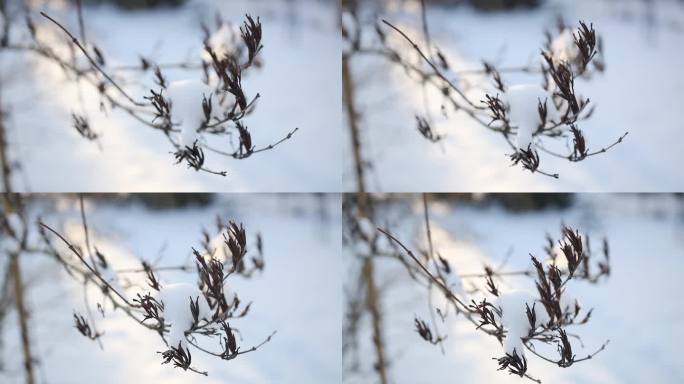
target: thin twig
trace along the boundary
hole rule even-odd
[[[77,46],[89,61],[92,66],[96,69],[125,97],[132,103],[137,106],[146,106],[147,104],[136,101],[130,96],[107,74],[97,63],[90,55],[76,37],[71,34],[67,29],[54,19],[45,13],[41,11],[40,14],[52,22],[60,28],[71,40],[73,44]]]
[[[456,85],[444,75],[441,72],[438,68],[426,55],[414,41],[400,29],[389,22],[383,18],[382,22],[400,34],[406,41],[410,43],[412,47],[416,50],[426,63],[432,68],[436,75],[444,81],[458,94],[463,98],[465,102],[473,108],[477,110],[485,110],[487,107],[479,106],[475,105]]]
[[[56,231],[49,226],[41,222],[39,224],[44,228],[48,230],[61,239],[64,243],[78,258],[98,279],[102,283],[109,289],[113,291],[124,303],[130,307],[135,308],[140,307],[131,303],[120,293],[115,289],[92,267],[88,263],[74,246],[64,237]]]

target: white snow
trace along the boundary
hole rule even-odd
[[[211,99],[212,109],[212,116],[218,110],[219,106],[212,88],[197,79],[187,79],[170,82],[167,89],[166,95],[170,101],[171,117],[175,128],[180,129],[180,144],[186,146],[192,146],[193,142],[200,139],[197,131],[201,126],[205,119],[202,106],[203,98]]]
[[[462,280],[455,269],[453,265],[450,265],[451,269],[450,273],[443,275],[446,282],[447,287],[452,293],[457,295],[464,293]]]
[[[376,227],[371,220],[365,217],[358,219],[359,232],[360,231],[366,239],[373,239],[376,235],[380,235],[376,241],[376,246],[380,246],[380,244],[387,244],[386,236],[382,235],[377,231]],[[369,255],[372,251],[370,247],[370,244],[364,241],[365,242],[358,242],[354,243],[354,247],[359,255]]]
[[[67,240],[73,244],[79,244],[83,246],[80,255],[89,266],[97,271],[102,279],[105,281],[124,298],[129,298],[122,284],[121,276],[116,273],[116,267],[119,263],[126,262],[134,258],[129,251],[121,248],[106,239],[101,238],[99,233],[91,227],[89,230],[90,243],[91,247],[96,246],[105,259],[107,266],[102,266],[95,254],[95,249],[88,250],[85,246],[86,240],[82,222],[78,219],[65,222],[62,228],[63,234]],[[55,245],[67,258],[76,261],[76,257],[66,244],[59,240]],[[85,202],[86,212],[91,208]]]
[[[568,292],[569,290],[568,286],[572,286],[573,282],[570,282],[564,289],[561,295],[560,304],[562,312],[569,310],[573,313],[576,305],[581,308],[581,304],[579,300],[575,296]]]
[[[5,217],[9,226],[15,233],[20,234],[22,229],[23,225],[22,221],[19,215],[15,212],[7,212],[6,214],[5,212]]]
[[[546,103],[547,111],[547,121],[558,120],[558,113],[553,102],[550,94],[537,84],[516,84],[507,89],[505,95],[506,102],[509,107],[509,119],[512,126],[517,127],[516,142],[517,149],[526,150],[533,144],[533,135],[541,123],[541,119],[538,110],[539,103]]]
[[[566,62],[571,63],[577,58],[580,53],[578,48],[574,41],[573,33],[574,31],[566,27],[559,35],[552,40],[550,48],[555,63]]]
[[[127,295],[120,282],[119,277],[114,270],[113,271],[110,264],[106,268],[98,267],[97,271],[99,272],[101,277],[115,290],[121,295],[125,298],[127,298]]]
[[[208,246],[208,252],[205,252],[201,255],[207,260],[213,257],[218,260],[223,262],[232,260],[232,258],[225,244],[225,239],[222,232],[216,235],[210,239]]]
[[[242,42],[240,30],[238,26],[227,22],[223,22],[219,29],[213,32],[208,39],[207,43],[217,55],[220,58],[228,54],[234,53],[240,46]],[[202,52],[202,57],[205,62],[211,62],[211,57],[204,49]]]
[[[507,332],[504,341],[504,352],[508,354],[513,354],[514,350],[519,356],[524,356],[524,347],[521,338],[526,337],[531,329],[526,310],[528,305],[531,311],[533,308],[536,315],[536,320],[535,327],[547,322],[549,319],[544,307],[539,303],[536,297],[527,291],[518,290],[514,290],[507,293],[501,293],[494,304],[502,310],[501,322]]]
[[[376,234],[378,232],[375,225],[368,219],[368,218],[364,217],[358,220],[359,229],[365,236],[369,238],[373,238]]]
[[[23,223],[21,219],[17,213],[13,212],[8,212],[4,214],[10,228],[14,231],[16,235],[21,236]],[[5,236],[0,236],[0,245],[3,248],[7,247],[10,243],[13,247],[13,249],[7,249],[7,253],[16,251],[19,249],[19,245],[15,241],[9,242],[3,237]]]
[[[199,319],[207,318],[211,318],[211,312],[205,297],[196,285],[185,283],[176,283],[172,284],[163,285],[157,295],[164,305],[163,316],[165,324],[170,324],[169,332],[165,335],[168,345],[176,347],[180,342],[182,346],[187,347],[187,343],[185,337],[185,332],[189,330],[193,324],[193,319],[190,307],[190,300],[195,300],[199,297]]]

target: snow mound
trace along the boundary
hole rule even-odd
[[[209,251],[212,253],[206,253],[202,256],[208,261],[212,258],[228,264],[229,268],[232,264],[232,255],[229,250],[225,243],[225,238],[223,237],[223,233],[219,233],[211,239],[208,245]]]
[[[509,120],[512,126],[517,127],[516,142],[517,149],[526,150],[532,145],[532,139],[534,133],[542,122],[538,110],[539,103],[546,102],[547,112],[547,120],[552,121],[559,121],[559,115],[552,100],[551,95],[539,85],[535,84],[519,84],[509,87],[505,93],[505,100],[509,108]]]
[[[569,311],[573,312],[576,306],[581,308],[581,304],[579,300],[573,295],[568,292],[572,284],[572,280],[566,287],[563,291],[561,296],[560,301],[561,310],[565,312],[565,311]]]
[[[570,63],[574,62],[579,56],[580,52],[574,40],[573,33],[574,31],[566,27],[551,43],[550,46],[552,57],[556,64],[563,62]]]
[[[234,55],[241,47],[242,42],[241,32],[238,26],[231,23],[224,22],[217,30],[210,35],[207,41],[207,45],[216,53],[218,58],[221,58],[227,55]],[[210,63],[212,60],[210,55],[203,49],[202,56],[203,60]]]
[[[181,145],[192,146],[193,142],[200,138],[197,131],[205,120],[202,104],[204,98],[211,101],[213,115],[218,111],[220,107],[212,88],[198,80],[187,80],[174,81],[169,84],[166,95],[170,101],[171,107],[171,114],[174,124],[179,124],[179,128],[181,132],[179,137]]]
[[[504,328],[507,332],[503,343],[504,352],[508,354],[513,354],[514,350],[519,356],[524,356],[524,347],[521,338],[526,337],[531,329],[526,310],[529,305],[530,310],[534,310],[536,317],[535,328],[549,321],[549,317],[544,308],[534,295],[526,291],[515,290],[510,292],[502,294],[498,297],[495,303],[502,311],[501,322]]]
[[[170,325],[169,332],[166,336],[167,343],[171,346],[176,346],[180,343],[183,347],[187,347],[187,343],[185,339],[185,332],[189,330],[193,324],[193,319],[190,307],[190,300],[195,300],[199,298],[198,302],[199,306],[199,319],[207,319],[211,318],[211,311],[208,303],[205,297],[197,286],[185,283],[165,284],[157,294],[157,299],[163,303],[164,308],[162,314],[165,324]]]

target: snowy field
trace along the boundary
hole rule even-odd
[[[684,381],[684,369],[678,355],[684,335],[681,325],[684,307],[681,302],[681,275],[684,268],[684,201],[680,198],[659,195],[636,197],[632,195],[581,195],[571,208],[513,213],[496,206],[479,206],[466,203],[430,203],[435,249],[463,274],[482,271],[483,261],[497,267],[510,253],[506,269],[520,270],[529,268],[529,253],[543,255],[544,233],[558,237],[561,222],[588,233],[598,246],[601,236],[606,236],[610,242],[612,274],[609,279],[596,285],[574,282],[568,287],[586,309],[595,308],[589,323],[572,329],[582,336],[586,349],[582,349],[573,340],[576,356],[592,352],[609,338],[611,344],[592,360],[579,363],[567,369],[558,368],[533,356],[528,356],[528,372],[545,383],[674,383]],[[384,334],[387,341],[391,383],[532,383],[498,370],[494,357],[501,355],[502,349],[495,339],[475,331],[473,325],[461,318],[440,325],[440,333],[448,333],[443,356],[438,347],[424,342],[414,330],[414,316],[429,319],[426,291],[409,278],[404,268],[396,260],[378,259],[378,286],[385,287],[383,299]],[[421,199],[410,198],[383,208],[379,220],[398,223],[397,233],[413,250],[424,235]],[[528,278],[512,278],[499,288],[534,290]],[[344,383],[365,383],[376,378],[367,366],[361,375],[345,375]],[[372,361],[369,328],[364,328],[361,355]],[[345,254],[345,271],[354,267],[347,250]],[[435,303],[440,303],[439,294],[434,294]]]
[[[574,164],[540,153],[542,169],[560,174],[559,180],[523,171],[520,166],[512,167],[506,155],[512,152],[501,136],[484,129],[462,113],[451,113],[447,120],[441,114],[442,98],[433,88],[426,92],[402,70],[375,56],[359,56],[351,62],[357,86],[357,105],[361,115],[362,139],[365,160],[371,163],[367,177],[368,191],[432,191],[522,191],[680,191],[684,186],[684,179],[680,165],[684,163],[684,153],[673,146],[683,126],[680,116],[684,83],[680,70],[684,65],[684,56],[680,48],[684,42],[684,6],[678,1],[569,1],[551,0],[538,9],[508,12],[482,13],[466,7],[429,7],[427,15],[432,40],[450,60],[453,68],[460,71],[482,68],[482,59],[502,68],[538,63],[546,29],[552,30],[560,14],[567,24],[576,25],[580,19],[592,23],[604,41],[605,71],[589,80],[576,80],[576,91],[590,98],[596,109],[591,119],[578,123],[587,137],[589,149],[599,149],[614,142],[623,132],[630,131],[625,141],[608,152]],[[373,21],[376,13],[398,25],[419,42],[423,43],[418,2],[389,2],[386,10],[365,10],[364,21]],[[425,115],[426,106],[434,120],[433,128],[446,138],[436,145],[426,140],[416,130],[415,114]],[[351,150],[347,139],[343,181],[346,191],[355,189]],[[470,85],[468,92],[476,100],[482,100],[481,77],[469,75],[458,79],[460,85]],[[538,74],[502,73],[505,84],[540,83]],[[556,141],[558,148],[565,152],[567,140]],[[404,42],[408,58],[415,56]],[[644,8],[647,3],[653,5],[652,14]],[[374,35],[369,29],[365,37]]]
[[[207,153],[207,167],[228,172],[227,178],[188,170],[184,164],[174,165],[171,146],[163,135],[139,123],[121,111],[100,113],[98,91],[82,85],[83,98],[93,130],[102,136],[95,144],[81,137],[72,125],[71,112],[81,112],[78,88],[56,65],[34,56],[8,52],[0,57],[0,76],[3,86],[3,105],[9,112],[8,130],[10,155],[20,168],[14,175],[15,190],[48,192],[71,191],[125,192],[146,191],[250,191],[263,192],[340,191],[341,133],[340,39],[335,2],[310,0],[220,0],[189,0],[184,7],[128,12],[104,5],[84,8],[88,39],[96,42],[107,60],[107,66],[138,64],[140,55],[154,58],[160,63],[198,62],[203,49],[200,22],[211,24],[217,11],[227,20],[237,24],[242,23],[245,13],[261,17],[264,30],[263,67],[244,76],[243,83],[248,96],[261,95],[256,111],[244,121],[251,131],[254,145],[262,147],[278,141],[295,128],[300,128],[290,141],[274,149],[240,161]],[[61,1],[52,1],[36,8],[33,18],[38,24],[39,35],[56,35],[55,27],[44,23],[37,11],[45,10],[73,31],[78,31],[76,11]],[[144,76],[134,75],[129,81],[140,79],[145,86],[133,86],[135,94],[143,97],[154,85],[151,71]],[[201,71],[164,70],[169,81],[201,77]],[[26,36],[28,32],[19,30],[15,36]]]
[[[137,267],[141,256],[149,261],[161,257],[160,265],[182,264],[191,256],[190,246],[198,247],[202,228],[213,228],[216,215],[244,222],[251,245],[258,230],[264,237],[265,268],[263,273],[251,279],[231,278],[231,286],[244,302],[253,301],[249,317],[230,324],[241,328],[244,348],[260,342],[273,331],[278,331],[271,341],[255,352],[227,362],[192,350],[193,365],[209,371],[208,378],[161,364],[161,356],[155,352],[165,349],[159,337],[153,332],[139,326],[128,317],[107,307],[105,319],[98,320],[97,327],[106,332],[102,338],[104,349],[79,334],[73,325],[72,311],[85,312],[81,286],[70,279],[58,264],[42,256],[22,258],[27,283],[32,341],[38,364],[38,383],[64,384],[85,383],[332,383],[340,381],[340,223],[339,195],[285,195],[220,196],[209,206],[161,210],[152,210],[137,203],[113,202],[86,200],[89,224],[94,233],[93,240],[117,269]],[[65,228],[71,238],[79,239],[79,218],[77,201],[50,197],[33,205],[32,212],[43,214],[43,221]],[[16,314],[8,314],[3,331],[2,361],[4,365],[0,383],[23,383]],[[195,283],[196,275],[191,273],[168,272],[159,274],[163,281]],[[96,300],[98,295],[95,289],[90,289],[90,298]],[[131,288],[126,292],[133,295],[137,289]]]

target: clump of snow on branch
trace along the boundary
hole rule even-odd
[[[509,119],[512,126],[517,127],[516,142],[517,149],[527,150],[532,144],[534,134],[542,123],[539,111],[539,104],[546,105],[549,121],[559,121],[559,114],[553,102],[551,94],[537,84],[518,84],[509,87],[506,91],[505,97],[509,110]]]
[[[212,312],[205,297],[196,285],[184,283],[177,283],[164,285],[158,293],[158,299],[163,305],[163,310],[161,316],[164,320],[165,325],[169,326],[168,334],[165,335],[167,343],[172,346],[178,346],[180,343],[184,348],[188,348],[185,337],[185,332],[191,329],[194,322],[190,308],[190,302],[197,300],[199,309],[199,319],[211,319]]]
[[[567,311],[574,312],[575,308],[581,308],[581,304],[579,300],[575,296],[568,292],[568,287],[566,286],[562,293],[560,300],[560,304],[561,310],[565,312]]]
[[[219,111],[219,106],[212,88],[198,80],[192,79],[172,81],[168,86],[167,95],[170,100],[172,118],[174,124],[178,124],[177,128],[181,131],[179,139],[181,145],[192,146],[195,141],[199,139],[199,135],[198,130],[205,121],[202,103],[204,99],[211,103],[213,114]]]
[[[202,253],[202,257],[207,261],[213,258],[225,264],[226,263],[230,266],[232,263],[232,258],[230,250],[226,248],[224,233],[220,232],[210,239],[207,245],[207,250]]]
[[[240,30],[238,26],[227,22],[223,22],[220,27],[209,36],[206,43],[216,54],[220,58],[227,56],[233,56],[241,50],[242,39]],[[203,49],[202,57],[205,62],[210,63],[212,62],[211,56]]]
[[[506,331],[506,335],[503,343],[504,353],[512,355],[516,352],[520,356],[524,356],[524,348],[522,338],[527,337],[532,329],[527,316],[527,307],[536,314],[536,322],[534,327],[547,323],[550,320],[543,306],[539,303],[537,298],[529,292],[520,290],[515,290],[510,292],[502,294],[498,297],[495,303],[501,310],[501,323]]]
[[[550,47],[552,56],[556,64],[563,62],[570,63],[574,62],[580,54],[580,52],[575,42],[573,34],[577,32],[572,30],[569,28],[564,28],[560,34],[551,41]]]

